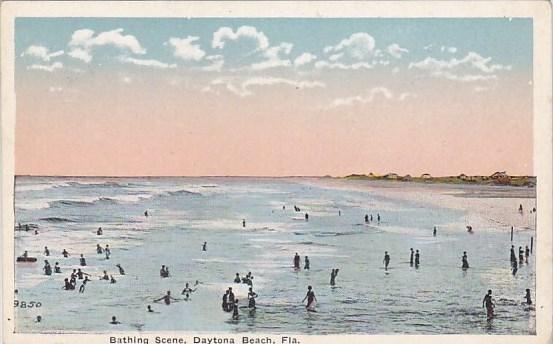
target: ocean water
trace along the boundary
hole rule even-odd
[[[41,308],[16,308],[16,332],[176,331],[333,334],[533,334],[535,330],[535,311],[522,303],[526,287],[535,292],[535,255],[512,276],[509,262],[510,236],[501,219],[492,219],[486,228],[475,228],[475,234],[468,234],[464,228],[471,216],[471,197],[459,198],[467,208],[417,202],[417,193],[452,193],[448,186],[413,189],[415,201],[378,193],[379,186],[366,181],[363,188],[337,188],[326,185],[324,179],[216,178],[72,178],[17,177],[15,191],[16,223],[38,225],[38,232],[15,231],[15,251],[18,256],[25,250],[39,259],[37,263],[15,263],[16,300],[41,302]],[[238,271],[241,276],[251,271],[254,276],[254,290],[258,295],[256,312],[240,309],[240,318],[235,320],[221,309],[222,294],[230,285],[243,306],[247,305],[247,286],[231,282]],[[84,254],[88,265],[82,269],[92,277],[84,293],[63,290],[63,281],[79,263],[79,254]],[[189,300],[166,305],[151,302],[169,290],[178,299],[186,281],[192,284],[198,279],[201,283]],[[496,317],[488,323],[481,300],[488,289],[492,289],[496,306]],[[513,243],[516,247],[528,245],[535,231],[529,226],[517,226]],[[309,285],[313,286],[318,301],[316,313],[306,311],[302,301]],[[311,270],[293,271],[292,260],[295,252],[310,258]],[[42,271],[44,259],[61,264],[62,273],[45,276]],[[408,264],[410,247],[421,251],[421,264],[417,270]],[[529,210],[536,199],[509,197],[513,213],[520,202]],[[97,244],[110,246],[112,254],[109,260],[95,252]],[[104,269],[118,280],[114,285],[98,279]],[[464,273],[460,268],[462,251],[467,251],[470,269]],[[364,224],[364,214],[383,217],[380,223]],[[328,285],[332,268],[340,268],[335,287]],[[391,255],[390,270],[386,273],[383,267],[384,250]],[[161,265],[169,265],[171,277],[162,279],[159,275]],[[122,264],[127,274],[121,277],[114,264]],[[531,215],[523,214],[519,222],[531,224]],[[60,255],[64,248],[72,255],[68,259]],[[48,258],[43,255],[44,245],[52,252]],[[114,315],[122,324],[108,324]],[[103,227],[104,235],[95,235],[97,227]],[[433,226],[438,227],[438,236],[432,237]],[[201,250],[204,240],[208,243],[206,253]],[[463,186],[455,186],[455,193],[463,192]],[[151,305],[156,313],[147,313],[147,305]],[[294,204],[301,208],[301,212],[294,212]],[[35,320],[39,314],[43,318],[39,324]]]

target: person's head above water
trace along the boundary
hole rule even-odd
[[[491,295],[492,294],[492,290],[488,290],[488,295]]]
[[[308,290],[311,290],[312,288],[313,287],[309,285],[308,288]]]
[[[112,322],[115,322],[116,320],[116,316],[112,316]]]
[[[167,294],[167,295],[171,295],[169,294],[171,293],[168,289]]]

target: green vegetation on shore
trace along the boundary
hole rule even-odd
[[[383,175],[379,175],[371,173],[367,175],[365,174],[354,174],[343,177],[344,179],[359,180],[379,180],[405,182],[436,183],[459,184],[497,185],[523,186],[530,187],[534,187],[536,184],[536,176],[512,176],[508,175],[504,172],[497,172],[489,176],[468,176],[464,174],[461,174],[457,176],[446,176],[434,177],[429,174],[423,174],[420,176],[412,176],[408,175],[402,176],[394,173],[390,173]]]

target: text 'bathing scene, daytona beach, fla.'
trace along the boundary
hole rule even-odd
[[[535,286],[535,187],[492,185],[421,183],[319,178],[79,178],[16,177],[16,315],[17,331],[28,332],[168,330],[321,333],[486,333],[532,334],[535,329],[535,311],[532,303]]]

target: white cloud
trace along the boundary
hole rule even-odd
[[[293,47],[291,43],[284,42],[276,46],[271,47],[266,49],[263,53],[263,55],[266,59],[266,60],[252,64],[251,68],[254,70],[261,70],[270,68],[281,67],[286,67],[291,66],[291,62],[288,58],[283,59],[281,55],[289,55]]]
[[[171,68],[175,68],[177,64],[169,64],[161,62],[157,60],[151,59],[138,59],[126,56],[122,56],[118,58],[121,62],[126,63],[133,64],[141,66],[159,68],[164,69]]]
[[[362,95],[358,95],[350,97],[342,98],[335,98],[332,102],[327,108],[334,108],[342,106],[352,106],[356,104],[364,104],[372,102],[377,96],[381,96],[385,99],[391,99],[393,96],[392,92],[387,88],[383,87],[374,87],[366,92],[366,93]]]
[[[71,50],[68,55],[75,58],[80,59],[87,63],[92,60],[92,49],[99,46],[113,46],[123,50],[129,51],[135,54],[145,55],[146,51],[135,37],[131,35],[126,35],[122,34],[124,30],[120,28],[110,31],[102,32],[94,36],[94,31],[89,29],[81,29],[74,32],[69,43]]]
[[[205,71],[221,71],[222,68],[224,64],[224,59],[222,55],[209,55],[204,59],[211,62],[211,64],[207,66],[202,67],[201,69]]]
[[[60,62],[55,62],[50,65],[44,65],[34,64],[27,67],[27,69],[34,70],[40,70],[48,72],[52,72],[58,69],[59,69],[63,68],[63,64]]]
[[[250,88],[254,86],[288,85],[299,89],[304,89],[320,87],[327,87],[324,83],[318,81],[296,80],[277,77],[264,76],[262,77],[255,77],[249,78],[237,84],[233,80],[225,78],[218,78],[213,80],[210,85],[201,90],[207,92],[213,91],[212,86],[222,85],[226,87],[227,90],[241,97],[250,96],[254,94]]]
[[[350,64],[346,64],[338,62],[321,61],[317,61],[315,64],[315,68],[321,69],[325,68],[332,69],[351,70],[368,69],[372,69],[373,67],[374,66],[369,63],[365,62],[358,62]]]
[[[354,58],[352,59],[362,60],[372,55],[375,47],[375,41],[373,37],[367,33],[361,32],[353,34],[349,37],[340,41],[337,45],[333,46],[328,46],[324,48],[324,54],[332,54],[343,53],[349,57]]]
[[[451,80],[465,82],[493,80],[497,78],[494,72],[505,70],[511,70],[511,66],[491,63],[492,57],[485,58],[474,52],[469,52],[464,58],[460,59],[453,58],[449,60],[439,60],[432,57],[428,57],[421,61],[415,62],[409,64],[409,69],[415,68],[421,70],[428,71],[432,76],[445,78]]]
[[[200,37],[192,36],[188,36],[185,38],[170,38],[167,43],[171,45],[174,49],[173,53],[175,57],[180,58],[186,61],[200,61],[206,55],[205,51],[201,49],[200,45],[194,42],[198,41]]]
[[[398,59],[402,57],[402,54],[410,52],[408,51],[410,50],[400,47],[397,43],[393,43],[387,47],[387,52],[393,57]]]
[[[417,95],[413,93],[409,92],[404,92],[399,95],[398,100],[402,102],[408,100],[408,99],[417,98]]]
[[[212,47],[220,49],[224,48],[226,40],[236,41],[241,38],[246,38],[251,39],[255,41],[257,46],[256,50],[266,50],[269,46],[269,41],[263,32],[259,31],[253,26],[241,26],[234,32],[232,28],[226,27],[220,27],[217,31],[213,33]]]
[[[317,56],[313,54],[305,52],[306,53],[303,53],[294,59],[294,66],[302,66],[310,63],[317,59]]]
[[[63,55],[65,51],[61,50],[50,53],[49,49],[47,47],[36,45],[31,45],[21,54],[22,58],[24,56],[29,56],[43,60],[45,62],[49,62],[51,58],[57,57]]]

